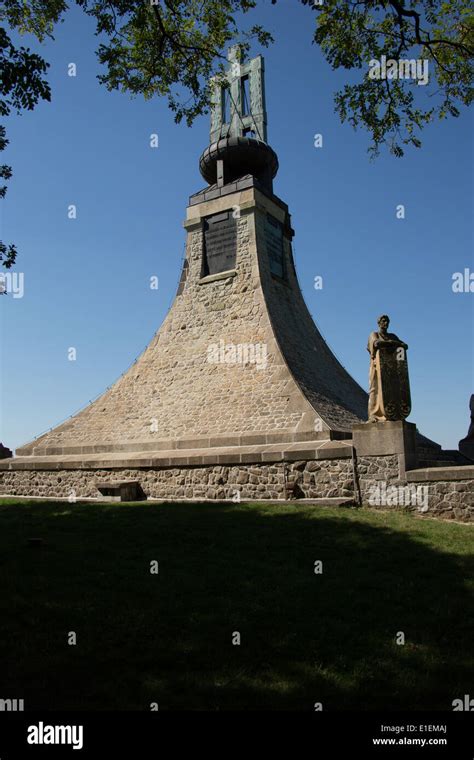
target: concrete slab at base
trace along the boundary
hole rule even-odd
[[[353,444],[357,456],[377,456],[398,455],[400,477],[405,478],[406,471],[417,467],[416,424],[404,421],[388,421],[381,422],[357,424],[353,426]]]

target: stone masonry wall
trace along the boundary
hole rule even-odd
[[[474,518],[474,480],[466,475],[466,480],[415,481],[408,482],[399,478],[398,455],[370,457],[360,457],[357,463],[363,504],[376,508],[387,509],[393,508],[407,509],[423,516],[472,522]]]
[[[0,472],[0,494],[37,496],[70,497],[73,492],[76,498],[93,497],[99,496],[94,481],[138,480],[147,498],[160,498],[178,499],[182,498],[233,499],[239,491],[241,499],[285,499],[285,482],[297,477],[302,493],[307,498],[342,496],[352,496],[352,479],[350,459],[303,462],[237,465],[214,465],[202,467],[163,468],[159,469],[82,470],[21,470]]]
[[[426,482],[413,484],[419,488],[424,486],[427,490],[427,495],[429,507],[426,513],[428,515],[435,515],[444,519],[455,519],[467,522],[474,521],[474,480],[452,481]]]
[[[76,499],[99,496],[94,481],[138,480],[145,495],[152,499],[239,499],[251,500],[256,499],[285,499],[285,485],[297,480],[296,494],[300,498],[354,497],[352,461],[346,458],[262,464],[193,466],[148,469],[60,470],[5,470],[0,472],[0,495],[33,496],[68,498],[74,495]],[[363,505],[383,509],[407,509],[420,516],[437,517],[471,522],[474,518],[474,480],[407,483],[398,479],[398,461],[396,456],[359,458],[358,467]]]
[[[357,462],[357,468],[359,475],[360,485],[364,503],[368,500],[372,488],[381,482],[385,482],[390,485],[397,485],[403,483],[399,478],[399,468],[398,455],[393,455],[372,457],[358,457]]]

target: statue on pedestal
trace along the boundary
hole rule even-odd
[[[397,335],[387,332],[390,321],[388,315],[381,315],[378,320],[378,330],[371,333],[369,337],[367,349],[370,355],[369,388],[368,422],[404,420],[411,413],[411,402],[406,352],[408,345],[399,339]]]

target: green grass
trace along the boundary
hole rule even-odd
[[[324,710],[363,709],[451,709],[452,700],[472,691],[471,623],[472,611],[472,527],[420,519],[403,513],[284,505],[192,504],[76,504],[0,499],[0,698],[25,698],[25,709],[148,709],[152,701],[162,709],[278,709],[311,710],[314,702],[322,702]],[[77,633],[77,646],[66,644],[69,630]],[[150,561],[159,560],[159,575],[150,574]],[[323,560],[323,575],[314,574],[314,561]],[[232,646],[232,632],[241,632],[241,646]],[[41,548],[28,545],[33,536],[45,540]],[[394,643],[398,631],[405,632],[405,646]]]

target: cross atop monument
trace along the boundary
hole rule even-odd
[[[228,69],[212,78],[210,83],[211,93],[211,120],[210,143],[200,157],[200,172],[209,185],[219,188],[250,176],[259,184],[260,189],[271,195],[273,194],[273,180],[278,170],[278,157],[267,141],[267,121],[265,103],[264,76],[264,61],[261,55],[245,62],[245,46],[238,44],[230,47],[227,56],[229,63]]]
[[[267,121],[265,103],[264,76],[264,60],[260,55],[246,62],[243,45],[237,44],[229,48],[227,56],[230,65],[226,72],[225,80],[221,77],[215,77],[211,83],[213,90],[211,113],[211,121],[210,140],[211,144],[223,138],[230,137],[247,137],[267,142]]]

